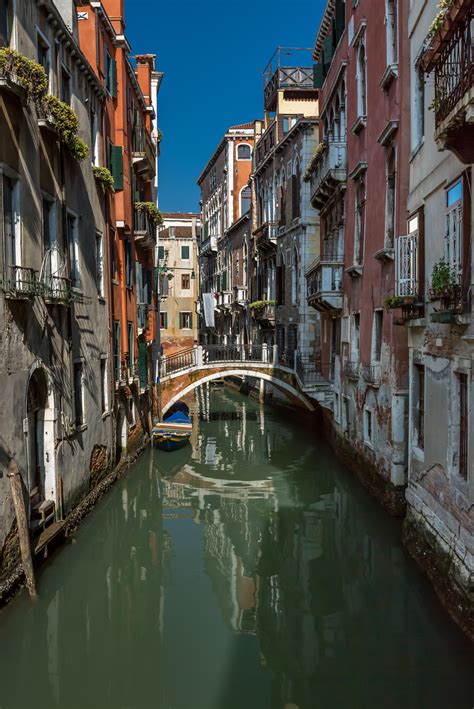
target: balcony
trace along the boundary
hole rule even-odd
[[[233,299],[232,293],[228,291],[219,291],[215,293],[216,301],[216,306],[219,310],[224,311],[229,310],[231,307]]]
[[[132,154],[132,162],[135,173],[147,181],[153,179],[156,173],[156,148],[150,136],[146,131],[139,139],[138,136],[134,142]]]
[[[233,301],[234,305],[245,307],[248,302],[248,290],[246,286],[241,286],[239,287],[234,287],[233,294]]]
[[[56,276],[44,276],[41,280],[41,286],[45,302],[54,305],[69,305],[73,297],[73,291],[71,281],[67,278]]]
[[[435,95],[433,107],[435,113],[436,133],[435,137],[440,147],[451,151],[465,164],[474,163],[474,59],[472,30],[474,17],[474,7],[471,0],[458,0],[446,9],[444,17],[437,30],[428,40],[428,47],[423,58],[423,67],[426,73],[434,73]]]
[[[217,235],[210,235],[203,239],[200,244],[200,256],[208,257],[212,255],[217,252],[217,239],[218,239]]]
[[[359,372],[360,368],[359,361],[346,361],[344,365],[344,373],[346,378],[353,380],[358,381],[359,377]]]
[[[264,302],[266,301],[262,301],[251,305],[251,309],[252,315],[254,320],[259,323],[263,327],[274,327],[276,318],[275,315],[275,311],[276,307],[274,303]]]
[[[373,387],[379,387],[381,379],[381,367],[380,363],[376,363],[371,365],[363,364],[361,366],[361,372],[363,380],[369,385]]]
[[[313,69],[311,61],[311,50],[303,48],[293,48],[279,47],[268,64],[264,72],[264,107],[266,111],[272,111],[276,109],[278,94],[282,90],[288,94],[288,98],[293,98],[295,93],[300,97],[303,92],[308,94],[308,98],[316,98],[318,92],[314,89],[313,74]]]
[[[395,242],[396,291],[396,296],[418,296],[418,231],[411,234],[398,237]]]
[[[5,267],[1,282],[1,288],[7,298],[14,300],[27,300],[39,294],[40,290],[40,286],[37,277],[37,273],[33,269],[16,266]]]
[[[156,244],[156,226],[154,222],[146,211],[135,208],[134,211],[134,238],[136,244],[144,248],[154,248]]]
[[[342,288],[344,268],[344,254],[333,252],[319,257],[314,261],[307,274],[307,283],[308,287],[307,296],[308,304],[319,312],[327,312],[333,310],[340,311],[343,306],[343,292]]]
[[[150,310],[150,305],[147,303],[137,303],[137,324],[139,332],[140,335],[148,326],[148,322]]]
[[[338,187],[345,188],[347,177],[347,157],[346,142],[331,141],[322,145],[320,154],[315,156],[310,175],[311,191],[311,202],[314,207],[318,209],[322,209]]]
[[[278,225],[276,221],[266,221],[254,230],[253,234],[255,238],[255,243],[257,248],[263,251],[276,251],[276,246]]]

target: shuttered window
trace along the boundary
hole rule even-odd
[[[114,187],[116,193],[119,190],[123,190],[123,151],[122,146],[109,145],[109,168],[114,180]]]
[[[190,312],[180,312],[179,315],[179,319],[180,329],[191,329],[192,327],[192,313]]]

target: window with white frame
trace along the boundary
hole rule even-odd
[[[352,317],[351,340],[351,361],[356,364],[359,362],[360,352],[360,313],[355,313]]]
[[[69,259],[69,274],[71,285],[75,288],[81,288],[80,262],[79,239],[78,221],[77,217],[71,213],[67,213],[67,235]]]
[[[250,160],[251,156],[251,146],[248,144],[240,144],[237,148],[237,159],[240,160]]]
[[[363,262],[365,235],[365,213],[366,197],[365,180],[363,176],[356,181],[355,208],[354,241],[354,263],[360,266]]]
[[[373,321],[372,340],[372,347],[371,360],[374,365],[380,363],[381,357],[382,342],[383,322],[383,311],[382,309],[374,311]]]
[[[104,264],[103,241],[103,236],[101,232],[96,232],[96,280],[98,295],[102,298],[104,295]]]
[[[45,72],[47,78],[49,83],[51,60],[50,45],[47,39],[43,33],[39,30],[37,30],[37,58],[38,62],[43,68]],[[2,4],[2,0],[0,0],[0,7]]]
[[[423,140],[425,131],[425,75],[423,70],[419,64],[415,64],[412,77],[413,81],[412,102],[412,107],[411,111],[412,119],[412,143],[411,147],[413,152],[419,147]]]
[[[192,329],[192,313],[190,312],[180,312],[179,315],[179,325],[180,329]]]
[[[398,0],[386,0],[386,14],[385,18],[386,28],[387,65],[392,65],[398,63]]]
[[[460,283],[461,280],[462,270],[462,222],[463,192],[462,179],[459,179],[446,190],[446,222],[445,245],[445,257],[455,275]]]
[[[243,188],[240,194],[240,216],[242,216],[250,210],[251,206],[252,195],[251,188],[247,186]]]
[[[108,412],[108,385],[107,362],[107,356],[102,354],[100,361],[100,382],[101,404],[101,409],[102,413]]]
[[[75,424],[77,428],[81,427],[84,423],[84,394],[83,371],[83,361],[75,361],[73,366],[74,392]]]
[[[3,168],[2,180],[3,194],[3,225],[5,264],[8,268],[22,265],[21,252],[21,238],[20,189],[20,182],[17,176]]]
[[[100,162],[99,137],[98,124],[98,120],[96,111],[91,106],[90,115],[91,141],[91,161],[94,166],[99,166]]]
[[[357,107],[358,117],[362,118],[367,116],[367,83],[366,60],[366,52],[364,43],[362,41],[358,47],[357,56],[357,73],[356,77],[357,81]]]

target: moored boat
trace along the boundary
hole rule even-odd
[[[153,441],[156,446],[162,450],[169,452],[176,450],[187,444],[190,439],[192,431],[192,423],[189,414],[189,408],[185,403],[180,401],[172,407],[165,416],[163,421],[157,424],[153,429]]]

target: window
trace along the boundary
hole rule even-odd
[[[351,346],[351,359],[353,363],[358,363],[360,354],[360,313],[353,314],[353,324]]]
[[[364,43],[362,43],[358,49],[357,60],[357,99],[358,117],[365,117],[367,113],[366,77],[366,56]]]
[[[69,105],[71,101],[71,75],[68,69],[64,65],[61,68],[61,100],[65,103]]]
[[[414,399],[416,403],[415,405],[414,418],[414,436],[417,446],[420,450],[424,450],[424,432],[425,410],[425,369],[423,365],[416,364],[414,368]]]
[[[116,62],[111,56],[108,51],[106,47],[104,49],[104,69],[106,85],[106,89],[112,97],[117,97],[117,67]]]
[[[13,0],[0,0],[0,46],[9,46],[11,37],[11,33],[13,22]]]
[[[446,190],[446,206],[447,210],[446,215],[445,254],[446,260],[461,281],[462,265],[462,202],[463,198],[462,185],[462,180],[460,179]]]
[[[395,231],[395,213],[396,199],[395,195],[396,181],[396,157],[395,150],[393,147],[389,153],[387,160],[386,173],[386,198],[385,221],[385,248],[393,248]]]
[[[287,134],[296,123],[297,121],[297,117],[295,116],[284,116],[282,126],[283,130],[283,134]]]
[[[424,137],[425,129],[425,75],[423,70],[417,63],[414,68],[413,81],[414,89],[412,95],[412,151],[415,152],[422,142]]]
[[[104,414],[108,409],[108,401],[107,378],[107,359],[104,355],[100,360],[100,382],[101,390],[100,388],[101,396],[101,410]]]
[[[114,321],[113,326],[113,349],[115,380],[120,380],[121,358],[121,326],[119,321]]]
[[[37,32],[37,54],[38,62],[43,68],[49,81],[50,69],[50,46],[45,37],[41,33]],[[0,0],[0,5],[2,4],[2,0]]]
[[[181,275],[181,288],[184,290],[189,290],[190,288],[190,274],[186,273]]]
[[[160,260],[164,260],[165,258],[165,250],[164,246],[160,245],[158,248],[158,259]]]
[[[99,152],[98,137],[99,139],[98,126],[97,115],[94,109],[91,107],[90,114],[90,119],[91,137],[90,141],[91,145],[91,161],[94,166],[99,166]]]
[[[19,188],[19,181],[3,174],[3,214],[4,240],[6,260],[6,265],[10,267],[15,266],[21,266],[20,229]]]
[[[240,215],[242,216],[248,212],[251,207],[252,193],[250,187],[244,187],[240,195]]]
[[[126,239],[124,242],[125,257],[126,279],[126,285],[129,289],[133,287],[133,266],[132,251],[132,247],[131,243]]]
[[[127,337],[129,365],[131,367],[134,362],[134,350],[133,323],[129,322],[127,324]]]
[[[240,160],[250,160],[251,156],[251,146],[247,144],[240,144],[237,149],[237,159]]]
[[[104,296],[104,280],[103,257],[103,238],[101,232],[96,232],[96,280],[98,295],[102,297]]]
[[[469,414],[468,399],[468,375],[464,373],[458,373],[459,405],[459,474],[465,479],[467,479],[468,473],[468,442],[469,422],[468,418]]]
[[[184,260],[190,260],[190,248],[188,245],[184,245],[182,246],[181,247],[181,259]]]
[[[381,359],[382,338],[383,322],[383,310],[376,310],[374,313],[373,327],[372,340],[372,363],[379,363]]]
[[[397,4],[398,0],[386,0],[386,15],[385,19],[386,25],[387,65],[396,64],[398,61],[398,11]]]
[[[365,235],[365,203],[366,199],[365,192],[365,182],[363,179],[359,179],[356,184],[355,207],[355,222],[354,245],[354,263],[360,265],[363,263]]]
[[[180,312],[179,315],[179,319],[180,329],[192,329],[192,313],[190,312]]]
[[[373,412],[366,408],[364,411],[364,439],[367,444],[371,444],[373,439]]]
[[[69,275],[73,288],[80,288],[81,284],[80,273],[79,235],[78,232],[78,218],[68,212],[67,219],[67,235],[69,259]]]
[[[160,311],[160,329],[167,329],[168,327],[168,313],[165,311]]]
[[[84,403],[83,399],[84,395],[83,386],[83,362],[74,362],[74,394],[75,416],[75,423],[76,427],[81,427],[84,423]]]

